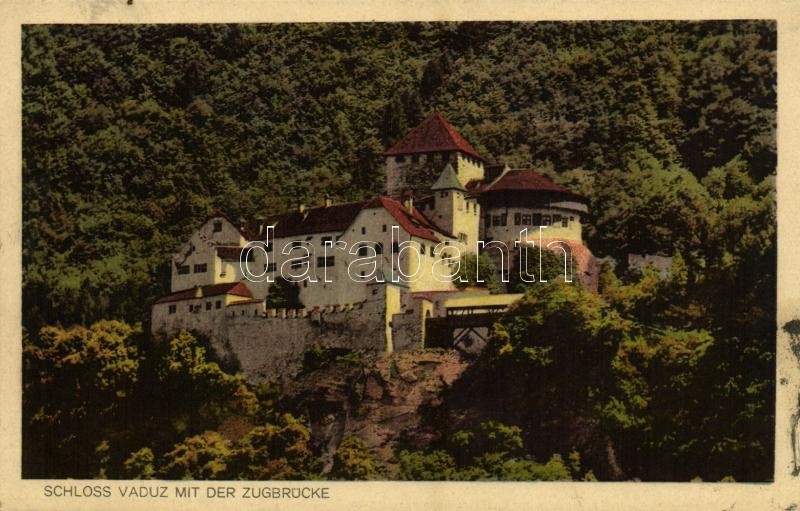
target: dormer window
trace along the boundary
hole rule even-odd
[[[221,232],[222,230],[222,225],[223,225],[221,220],[215,220],[213,223],[213,232]]]

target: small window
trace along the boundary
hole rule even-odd
[[[486,227],[490,227],[492,224],[492,216],[490,215],[486,215],[485,218],[485,225]]]
[[[177,310],[177,305],[169,305],[168,309],[168,313],[171,314],[175,314]]]
[[[531,225],[531,215],[529,214],[523,214],[522,217],[522,224],[525,225]]]
[[[467,240],[467,234],[462,232],[458,234],[458,240],[461,242],[466,244]]]
[[[222,225],[223,225],[221,220],[215,220],[213,224],[213,232],[221,232],[222,230]]]
[[[506,214],[502,214],[501,217],[501,224],[502,226],[506,226],[507,224],[507,219],[508,215]]]
[[[333,240],[334,239],[330,236],[323,236],[321,239],[321,245],[324,246],[325,246],[327,242],[332,242]]]
[[[393,254],[394,253],[396,254],[400,252],[399,243],[397,242],[393,242],[392,247]]]
[[[400,155],[395,157],[395,161],[398,163],[404,163],[405,161],[405,157],[402,155]]]
[[[178,274],[180,274],[181,275],[190,273],[190,266],[188,265],[182,265],[178,267]]]
[[[382,232],[387,232],[387,226],[388,225],[384,224],[382,226]]]
[[[517,225],[521,225],[522,221],[522,217],[521,213],[515,213],[514,216],[514,224]]]
[[[305,264],[305,261],[303,260],[296,260],[291,263],[291,269],[297,269],[301,267]]]
[[[217,300],[215,303],[215,307],[216,309],[220,309],[222,304],[221,300]]]
[[[446,198],[447,196],[447,192],[445,191],[440,191],[440,198]]]
[[[272,262],[264,265],[264,270],[269,273],[272,273],[276,271],[276,263]]]
[[[302,241],[298,240],[296,240],[291,242],[291,249],[297,248],[302,246],[301,245]]]
[[[308,287],[308,280],[303,280],[303,287],[306,288]]]
[[[421,254],[422,255],[426,255],[426,246],[425,244],[421,244],[420,248]]]
[[[538,213],[536,213],[532,215],[532,225],[536,226],[540,226],[543,225],[542,222],[542,215]]]
[[[329,267],[334,266],[335,261],[335,257],[331,256],[329,257],[318,257],[317,260],[317,266],[320,267]]]
[[[542,225],[545,226],[549,226],[551,221],[551,219],[550,215],[543,215],[542,220]]]
[[[492,218],[492,225],[495,226],[500,226],[501,220],[501,219],[500,215],[493,215]]]
[[[557,224],[561,222],[561,215],[557,214],[554,214],[552,218],[552,222],[553,224]]]
[[[419,161],[419,155],[417,154],[413,154],[411,158],[413,163],[418,163]]]
[[[271,243],[267,243],[269,244],[265,244],[265,251],[268,252],[272,252],[273,250],[273,244]]]
[[[363,227],[361,229],[362,235],[365,235],[366,233],[366,227],[361,226]]]
[[[561,221],[561,223],[562,227],[567,228],[568,226],[568,221],[567,217],[563,217]]]
[[[570,216],[569,219],[570,222],[573,222],[575,220],[574,216]]]
[[[365,271],[361,271],[360,274],[361,277],[365,277],[366,273]]]
[[[383,254],[383,244],[379,242],[377,243],[376,243],[374,247],[377,255]]]
[[[210,302],[206,302],[205,310],[211,310],[213,305],[212,306],[212,302],[208,301]]]
[[[194,273],[203,273],[207,272],[207,264],[203,263],[205,264],[195,264],[194,267]]]
[[[191,305],[188,306],[188,311],[191,312],[193,312],[193,306]]]
[[[366,246],[361,246],[358,251],[358,255],[361,256],[368,256],[368,247]]]

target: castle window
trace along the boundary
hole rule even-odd
[[[412,162],[414,163],[418,163],[419,161],[419,155],[417,154],[413,154],[412,157]]]
[[[171,314],[175,314],[177,310],[177,305],[169,305],[168,309],[168,313]]]
[[[519,213],[515,213],[514,218],[514,224],[516,225],[520,225],[522,222],[522,215]]]
[[[308,280],[304,280],[303,283],[303,287],[306,288],[308,287]]]
[[[187,274],[190,273],[190,266],[188,265],[179,265],[177,271],[179,275]]]
[[[570,222],[573,222],[575,220],[574,216],[570,216],[569,219]]]
[[[522,216],[522,224],[525,225],[531,225],[531,215],[529,214],[525,214],[523,215]]]
[[[368,247],[366,246],[361,246],[358,251],[358,255],[361,256],[368,256]]]
[[[366,227],[361,226],[363,227],[361,229],[362,235],[365,235],[366,233]]]
[[[392,247],[392,252],[396,254],[399,252],[399,243],[397,242],[393,242]]]
[[[542,220],[542,225],[545,226],[549,226],[551,222],[551,218],[550,215],[543,215]]]
[[[492,216],[487,214],[486,216],[485,214],[485,225],[486,227],[490,227],[492,223]]]
[[[208,301],[210,302],[206,302],[205,307],[206,310],[211,310],[213,305],[212,306],[212,302]]]
[[[387,226],[388,225],[384,224],[382,226],[382,232],[387,232]]]
[[[335,262],[335,257],[331,256],[329,257],[318,257],[317,260],[317,266],[320,267],[329,267],[334,266]]]
[[[396,163],[404,163],[405,159],[405,157],[401,155],[397,156],[395,158]]]
[[[542,215],[539,213],[534,213],[532,216],[532,225],[539,226],[543,225],[542,224]]]
[[[220,301],[222,300],[217,300],[215,303],[215,308],[217,309],[221,309],[222,302]]]
[[[421,244],[421,255],[426,255],[426,246],[425,244]]]
[[[276,271],[276,264],[277,263],[273,262],[264,265],[264,270],[269,273],[272,273]]]
[[[188,306],[188,311],[191,312],[193,312],[193,306],[191,305]]]
[[[377,255],[383,254],[383,244],[380,242],[379,242],[375,244],[375,248],[374,246]]]
[[[301,246],[302,241],[298,240],[296,240],[291,242],[291,249],[298,248]]]
[[[265,251],[268,252],[272,252],[273,248],[273,244],[271,243],[267,243],[269,244],[265,244]]]
[[[552,218],[552,222],[553,224],[557,224],[561,222],[561,215],[555,214]]]
[[[440,198],[446,198],[447,196],[447,192],[445,191],[441,191],[440,194]]]
[[[461,242],[466,244],[467,240],[467,235],[464,233],[462,232],[458,234],[458,240]]]
[[[221,232],[222,230],[222,221],[220,220],[216,220],[213,224],[213,232]]]
[[[366,273],[365,271],[361,271],[360,274],[361,277],[365,277]]]
[[[205,264],[195,264],[194,267],[194,273],[203,273],[207,272],[207,264],[203,263]]]
[[[508,215],[504,213],[504,214],[501,215],[501,224],[502,226],[506,226],[507,224],[507,217]]]
[[[321,238],[321,245],[324,246],[325,246],[327,242],[332,242],[333,238],[330,236],[325,236]]]
[[[562,227],[567,228],[568,226],[568,221],[567,217],[563,217],[561,223]]]

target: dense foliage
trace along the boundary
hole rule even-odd
[[[169,288],[169,257],[210,210],[221,207],[233,218],[258,218],[296,203],[365,198],[383,190],[382,151],[436,107],[486,158],[539,169],[589,199],[583,237],[594,254],[617,259],[600,273],[599,294],[554,280],[545,285],[513,284],[527,295],[502,323],[490,345],[445,401],[447,433],[432,450],[397,452],[402,477],[410,479],[473,478],[551,479],[602,478],[765,480],[771,478],[774,406],[776,37],[774,22],[690,22],[388,24],[29,26],[23,28],[23,254],[25,476],[42,477],[306,478],[320,475],[303,424],[275,410],[239,377],[222,370],[200,341],[185,333],[158,345],[145,338],[150,303]],[[356,439],[349,439],[334,460],[334,477],[372,479],[384,473]],[[626,269],[628,252],[675,255],[667,281],[648,269],[639,275]],[[486,438],[510,438],[503,448]],[[280,299],[292,301],[291,288]]]

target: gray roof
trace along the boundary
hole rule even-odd
[[[461,191],[467,191],[459,180],[451,164],[449,162],[443,170],[438,179],[431,188],[431,190],[444,190],[453,189]]]

